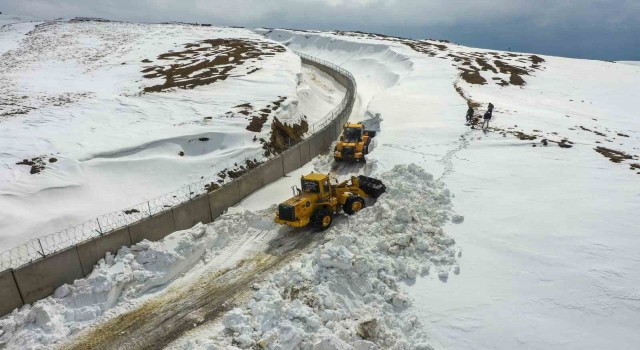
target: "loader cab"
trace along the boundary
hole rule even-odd
[[[362,132],[363,128],[359,127],[346,126],[343,131],[343,141],[350,142],[350,143],[359,142],[362,140]]]
[[[329,178],[327,175],[323,174],[312,173],[301,178],[301,188],[303,192],[317,194],[320,200],[324,200],[330,197],[331,193],[331,187]]]
[[[305,179],[304,176],[301,180],[301,185],[302,191],[309,193],[320,193],[320,184],[316,181]]]

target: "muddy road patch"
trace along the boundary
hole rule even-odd
[[[162,295],[146,302],[134,310],[82,331],[73,341],[60,347],[64,349],[160,349],[193,328],[222,316],[233,303],[234,299],[251,290],[251,285],[259,281],[267,274],[285,265],[313,243],[321,240],[321,236],[308,232],[292,234],[289,230],[281,230],[278,236],[269,242],[267,249],[263,252],[248,256],[236,266],[205,275],[181,287],[174,287]]]

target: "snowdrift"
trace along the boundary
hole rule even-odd
[[[0,92],[6,97],[0,108],[0,165],[0,249],[6,250],[30,239],[81,224],[100,215],[120,210],[130,212],[133,205],[148,201],[206,177],[215,177],[224,182],[228,172],[249,157],[260,162],[272,132],[271,123],[276,119],[290,125],[302,123],[312,124],[326,115],[344,97],[345,89],[324,73],[312,67],[301,66],[299,57],[281,45],[245,29],[211,27],[182,24],[143,24],[70,20],[35,23],[0,15],[6,21],[14,21],[3,30],[1,43],[14,42],[1,47],[5,51],[0,59]],[[166,203],[151,202],[161,210]]]
[[[420,275],[435,274],[446,280],[450,272],[459,273],[453,239],[444,234],[441,226],[451,219],[451,195],[442,183],[435,182],[433,176],[415,165],[397,167],[381,176],[389,191],[373,205],[352,217],[340,217],[325,235],[326,243],[319,242],[307,253],[254,286],[257,290],[247,309],[235,309],[226,314],[222,321],[226,331],[186,341],[191,346],[210,344],[226,347],[233,343],[242,347],[260,346],[291,348],[326,342],[362,346],[368,344],[400,348],[409,344],[423,344],[421,348],[428,348],[427,338],[417,325],[421,322],[410,312],[411,301],[403,290],[403,281],[413,281]],[[272,222],[273,207],[256,213],[239,209],[224,215],[213,223],[174,233],[159,242],[142,242],[129,248],[123,247],[116,256],[107,255],[87,278],[59,288],[53,296],[29,305],[0,320],[1,342],[12,348],[45,348],[62,341],[92,324],[104,321],[131,310],[160,295],[170,294],[172,289],[201,283],[198,278],[232,267],[242,259],[246,259],[266,248],[282,228]],[[149,337],[132,331],[130,337]],[[332,340],[331,334],[339,336]]]

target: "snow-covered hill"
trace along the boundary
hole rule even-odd
[[[142,243],[106,259],[91,277],[59,289],[55,295],[0,320],[3,331],[0,340],[10,348],[47,347],[68,337],[70,347],[127,344],[158,346],[155,330],[171,335],[169,348],[189,349],[246,347],[330,349],[511,349],[515,348],[576,349],[634,349],[640,340],[636,330],[640,325],[639,262],[637,255],[640,202],[640,120],[635,114],[635,103],[640,97],[640,66],[477,49],[440,41],[416,41],[362,33],[297,31],[259,29],[250,38],[271,40],[342,66],[355,76],[359,90],[352,120],[381,120],[375,147],[366,166],[332,168],[329,155],[322,155],[309,165],[257,192],[213,224],[176,233],[157,243]],[[275,204],[287,197],[300,174],[316,169],[343,177],[358,171],[385,179],[390,193],[355,217],[343,217],[325,234],[275,227],[271,220]],[[463,124],[469,104],[481,116],[490,101],[496,106],[489,130]],[[143,98],[189,96],[184,105],[203,103],[197,89]],[[288,59],[282,58],[286,79],[293,79]],[[307,94],[297,90],[300,105]],[[325,98],[309,97],[314,105]],[[310,90],[325,85],[308,83]]]
[[[342,100],[345,89],[323,73],[311,67],[301,68],[299,57],[276,43],[245,29],[176,24],[143,24],[73,20],[41,23],[21,22],[5,25],[0,33],[3,53],[0,57],[0,92],[3,96],[0,113],[0,250],[8,249],[31,238],[54,232],[114,211],[123,211],[205,177],[216,177],[214,184],[229,178],[225,172],[243,165],[244,158],[263,159],[265,143],[270,141],[271,123],[275,118],[290,124],[313,123]],[[151,205],[161,210],[165,202],[156,199]]]
[[[267,37],[289,43],[289,47],[338,63],[353,72],[359,85],[377,88],[373,94],[362,96],[359,118],[379,113],[383,118],[378,147],[370,157],[382,171],[395,165],[414,161],[437,175],[455,193],[454,209],[465,217],[464,223],[445,228],[463,252],[459,274],[444,283],[433,277],[418,279],[407,286],[417,312],[435,346],[449,349],[578,348],[596,349],[606,347],[630,349],[640,340],[634,329],[640,325],[638,290],[640,262],[634,252],[640,241],[638,237],[640,201],[640,120],[635,112],[635,103],[640,97],[640,69],[636,66],[598,61],[578,60],[543,56],[533,62],[532,55],[490,51],[434,41],[419,43],[363,34],[294,33],[289,31],[272,31]],[[482,114],[490,101],[496,106],[491,128],[486,132],[463,125],[467,104],[461,96],[480,106],[475,115]],[[524,85],[499,85],[510,80],[514,70],[506,65],[523,69]],[[479,73],[487,83],[480,85],[469,71]]]
[[[627,64],[632,65],[640,66],[640,61],[617,61],[617,63]]]

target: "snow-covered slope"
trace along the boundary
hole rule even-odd
[[[621,63],[624,64],[640,66],[640,61],[617,61],[617,63]]]
[[[269,348],[354,349],[508,349],[519,348],[572,349],[634,349],[640,340],[639,267],[637,255],[640,202],[640,120],[634,115],[639,94],[640,70],[634,65],[482,50],[439,41],[414,41],[368,34],[256,30],[259,34],[305,53],[342,65],[356,77],[359,95],[352,120],[382,119],[374,150],[365,166],[341,166],[331,171],[341,177],[360,171],[385,179],[390,192],[353,218],[341,217],[327,235],[272,226],[273,205],[289,195],[289,189],[306,170],[330,171],[330,155],[322,155],[310,165],[255,193],[215,223],[169,236],[164,242],[125,249],[99,267],[97,275],[60,289],[57,295],[3,318],[4,341],[14,348],[29,345],[42,347],[78,332],[69,345],[124,344],[123,331],[146,346],[161,338],[149,336],[161,321],[172,336],[170,348],[190,349],[265,346]],[[489,130],[463,124],[467,106],[472,104],[481,115],[490,101],[496,106]],[[115,298],[94,298],[96,291],[90,286],[106,278],[105,292]],[[147,259],[175,256],[159,269]],[[231,245],[220,237],[238,235]],[[223,295],[224,299],[207,299],[206,295]],[[125,282],[121,290],[116,274]],[[174,245],[186,248],[176,254]],[[198,308],[201,299],[211,303]],[[143,315],[145,324],[134,322]]]
[[[24,16],[20,16],[0,15],[0,54],[3,54],[8,51],[19,47],[19,44],[23,36],[32,30],[37,25],[43,22],[36,19]]]
[[[42,23],[34,28],[34,22],[17,22],[3,27],[0,63],[0,92],[3,96],[0,117],[0,250],[8,249],[26,240],[72,226],[109,212],[122,210],[172,191],[204,177],[211,177],[242,162],[247,157],[263,159],[263,140],[269,140],[271,122],[275,117],[284,122],[297,123],[304,117],[310,124],[322,117],[342,99],[345,90],[329,77],[309,66],[301,70],[300,60],[293,52],[246,29],[174,24],[142,24],[72,20]],[[167,203],[151,201],[160,210]]]
[[[633,66],[607,62],[545,57],[536,69],[522,75],[525,86],[498,85],[510,75],[501,73],[495,58],[517,67],[531,67],[530,56],[468,48],[441,42],[428,43],[441,46],[424,53],[390,38],[273,31],[267,37],[288,42],[290,47],[342,64],[355,75],[359,87],[375,80],[374,87],[388,83],[391,71],[400,77],[372,96],[362,96],[362,112],[382,114],[379,147],[370,156],[382,170],[399,163],[417,162],[446,182],[456,196],[453,202],[457,211],[465,216],[464,224],[447,227],[464,253],[459,275],[442,284],[437,278],[421,278],[407,289],[416,301],[416,309],[435,345],[453,349],[572,348],[633,348],[640,339],[634,331],[640,319],[637,287],[640,277],[635,271],[640,267],[634,251],[640,240],[636,234],[639,225],[640,193],[638,158],[640,154],[640,122],[633,107],[640,96],[640,70]],[[476,114],[483,113],[489,101],[497,107],[491,124],[495,127],[486,132],[463,125],[467,105],[459,93],[483,106]],[[491,67],[484,69],[477,60],[470,60],[487,82],[483,85],[472,84],[459,77],[462,56],[477,52]]]

